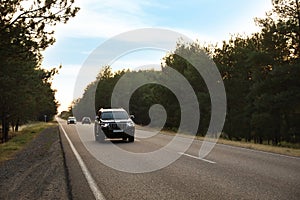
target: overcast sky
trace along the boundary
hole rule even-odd
[[[78,73],[83,64],[91,52],[105,41],[119,34],[139,28],[163,28],[179,32],[196,41],[196,39],[202,43],[209,43],[216,44],[228,39],[231,34],[250,34],[259,30],[255,25],[254,20],[255,17],[265,17],[265,12],[271,10],[271,0],[178,0],[166,0],[162,1],[154,0],[76,0],[76,3],[81,9],[75,18],[70,19],[69,23],[56,26],[55,31],[56,43],[44,52],[43,68],[59,67],[60,63],[63,67],[58,75],[54,76],[53,86],[57,91],[56,97],[61,105],[59,111],[66,110],[73,99],[78,97],[78,95],[74,96],[74,84]],[[112,65],[113,69],[128,68],[135,68],[147,64],[159,64],[162,57],[166,53],[159,51],[150,53],[141,51],[134,55],[127,55],[124,59],[116,60]],[[96,74],[91,79],[95,78]]]

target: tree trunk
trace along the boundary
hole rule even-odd
[[[261,136],[259,138],[259,144],[262,144],[263,142],[263,140]]]
[[[19,128],[19,119],[17,119],[15,126],[15,132],[18,132]]]
[[[9,126],[7,118],[4,116],[2,119],[2,143],[4,143],[8,141],[8,136]]]

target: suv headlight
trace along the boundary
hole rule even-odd
[[[109,124],[108,123],[104,123],[100,125],[102,126],[101,127],[105,128],[109,126]]]
[[[132,127],[134,126],[134,124],[131,120],[130,122],[127,122],[127,126]]]

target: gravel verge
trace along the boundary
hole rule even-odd
[[[44,199],[71,199],[67,182],[67,174],[65,166],[64,157],[60,140],[59,130],[57,126],[56,127],[48,128],[43,131],[21,151],[17,153],[13,159],[0,163],[0,199]]]

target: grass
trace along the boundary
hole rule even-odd
[[[13,133],[14,137],[7,142],[2,144],[0,144],[0,162],[7,160],[12,159],[17,152],[21,150],[40,133],[45,129],[49,127],[54,126],[57,124],[53,122],[47,123],[42,122],[38,122],[36,123],[27,124],[21,131]]]
[[[236,141],[228,140],[220,138],[217,141],[218,144],[223,144],[232,146],[245,148],[250,149],[257,150],[274,153],[291,156],[300,157],[300,149],[298,148],[293,148],[285,147],[275,146],[264,144],[258,144],[250,142]],[[168,135],[173,135],[173,137],[176,133],[176,132],[165,130],[161,131],[160,132],[160,133]],[[193,137],[191,136],[183,133],[179,133],[180,136],[185,137]],[[204,140],[204,137],[196,136],[196,139],[199,140]],[[144,127],[138,126],[136,126],[140,129],[145,129]],[[293,145],[293,147],[298,147],[297,145]],[[152,128],[148,129],[151,130],[151,129]]]
[[[292,156],[300,157],[300,149],[298,148],[292,148],[276,146],[264,144],[258,144],[249,142],[233,141],[224,139],[220,139],[219,138],[218,143],[223,144],[240,147],[257,150],[274,153],[285,155]]]

